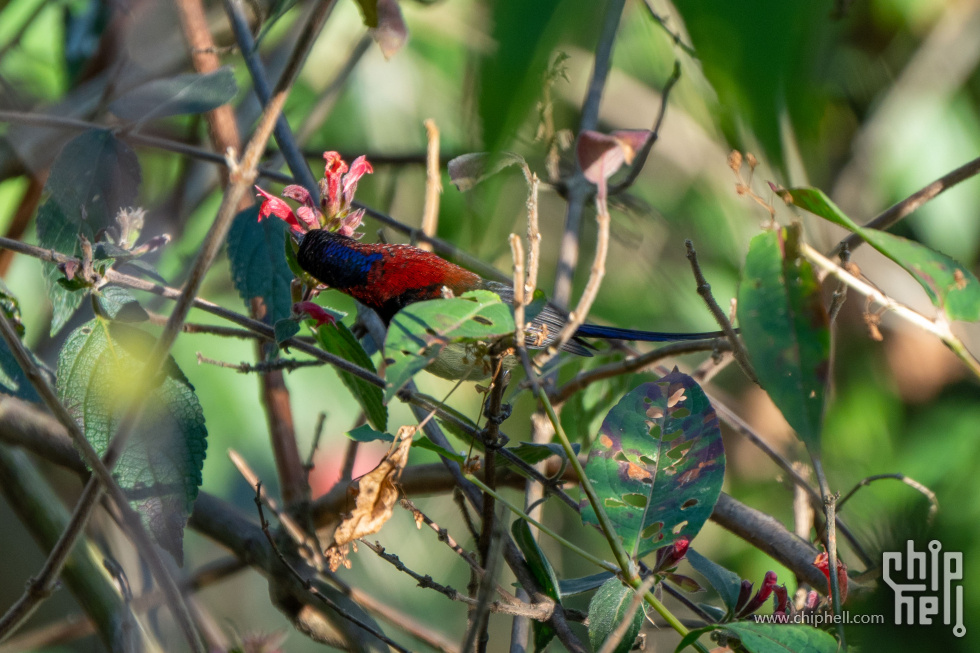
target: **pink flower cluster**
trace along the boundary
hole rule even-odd
[[[285,221],[295,233],[302,234],[312,229],[328,229],[349,237],[359,238],[362,234],[356,232],[363,218],[364,209],[350,210],[358,182],[362,176],[373,172],[373,168],[363,155],[355,159],[349,168],[338,152],[328,151],[323,155],[326,162],[324,176],[320,182],[320,202],[318,206],[307,189],[298,185],[289,185],[282,190],[282,197],[298,201],[302,205],[294,212],[288,203],[255,186],[262,201],[259,214],[259,222],[273,215]]]

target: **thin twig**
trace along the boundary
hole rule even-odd
[[[665,117],[670,93],[680,78],[681,71],[679,62],[675,61],[672,73],[665,83],[661,95],[661,105],[649,137],[635,157],[624,178],[619,182],[611,186],[609,190],[610,195],[618,194],[630,188],[641,172],[652,149],[659,137],[659,133]]]
[[[819,267],[845,283],[862,295],[869,298],[902,319],[940,338],[967,367],[974,375],[980,378],[980,362],[970,353],[962,342],[952,331],[944,313],[939,312],[935,319],[931,320],[915,311],[887,296],[877,289],[854,276],[822,255],[806,243],[801,243],[800,248],[801,254]]]
[[[550,392],[549,396],[554,403],[561,404],[568,400],[571,396],[598,381],[639,371],[652,365],[663,359],[684,354],[706,351],[730,351],[731,341],[716,339],[685,341],[667,344],[649,352],[580,372],[566,383]]]
[[[314,597],[330,608],[333,612],[384,642],[401,653],[411,653],[406,649],[398,644],[376,629],[370,624],[364,622],[356,616],[350,614],[319,590],[313,581],[304,577],[286,558],[276,543],[269,524],[264,515],[263,504],[260,487],[257,487],[255,501],[259,516],[260,526],[272,550],[282,565],[286,567],[292,577],[302,585],[310,595]]]
[[[732,346],[733,356],[748,378],[755,383],[760,383],[749,361],[747,352],[738,337],[736,332],[724,311],[720,307],[711,292],[711,287],[701,269],[697,258],[697,254],[692,241],[688,239],[684,242],[687,249],[687,257],[690,263],[697,285],[697,291],[722,329],[726,337]]]
[[[664,31],[670,38],[676,46],[692,57],[697,58],[697,54],[693,47],[684,42],[678,32],[672,30],[667,24],[667,20],[656,12],[652,4],[651,0],[644,0],[644,5],[647,9],[652,19],[661,26]]]
[[[228,369],[233,369],[243,374],[252,373],[266,374],[275,371],[285,370],[290,371],[306,367],[317,366],[323,366],[326,362],[318,360],[311,360],[278,359],[252,364],[244,362],[236,364],[205,357],[201,352],[197,352],[198,364],[207,364]]]
[[[438,128],[434,120],[428,118],[424,123],[427,135],[426,186],[424,206],[421,227],[422,232],[429,237],[435,236],[437,232],[439,214],[440,198],[442,191],[439,151],[440,136]],[[432,252],[432,245],[427,242],[421,242],[419,248]]]
[[[938,512],[939,506],[937,495],[931,489],[915,480],[903,474],[897,473],[873,475],[865,478],[858,483],[841,499],[837,503],[837,511],[839,512],[843,505],[847,501],[860,489],[875,481],[886,479],[890,479],[899,480],[922,494],[926,497],[930,504],[928,515],[928,519],[930,523]]]

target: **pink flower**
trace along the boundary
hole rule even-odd
[[[838,558],[837,563],[837,574],[841,603],[845,603],[848,593],[848,578],[846,565]],[[813,563],[824,575],[827,579],[828,583],[828,596],[831,596],[830,579],[830,563],[828,553],[825,551],[818,554]]]
[[[330,313],[323,308],[311,301],[303,301],[292,304],[292,312],[298,316],[307,316],[315,321],[317,327],[327,324],[336,324],[336,318]]]
[[[286,222],[295,234],[300,235],[312,229],[327,228],[349,237],[361,237],[355,230],[360,226],[364,213],[364,209],[350,210],[358,182],[362,176],[373,172],[373,168],[364,156],[357,157],[349,168],[338,152],[330,151],[324,153],[325,171],[319,185],[321,197],[319,207],[306,188],[292,184],[284,188],[281,196],[298,202],[302,205],[295,211],[284,201],[273,196],[257,186],[258,196],[263,199],[259,214],[259,222],[272,215]]]

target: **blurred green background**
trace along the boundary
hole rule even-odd
[[[656,120],[664,84],[677,60],[681,70],[656,147],[628,197],[614,207],[609,269],[590,318],[623,327],[664,330],[710,330],[713,320],[697,295],[685,254],[684,239],[692,239],[716,297],[724,308],[734,296],[747,243],[768,217],[762,208],[734,192],[735,179],[725,160],[731,148],[752,152],[760,161],[750,185],[770,200],[767,183],[819,186],[860,223],[980,153],[980,3],[933,0],[871,0],[838,7],[832,2],[650,1],[626,3],[599,115],[599,130],[650,128]],[[375,159],[375,174],[362,180],[357,199],[415,227],[420,223],[425,187],[423,119],[433,118],[441,129],[443,162],[453,155],[488,149],[517,150],[544,179],[545,146],[536,139],[544,73],[559,51],[568,55],[564,75],[550,87],[556,127],[576,131],[606,5],[556,0],[402,2],[411,40],[390,61],[370,46],[336,95],[329,87],[365,33],[355,3],[343,0],[333,12],[285,109],[318,177],[322,149]],[[867,335],[863,301],[852,295],[836,324],[833,393],[824,436],[825,462],[832,488],[845,492],[867,475],[901,472],[934,490],[941,510],[930,523],[924,497],[900,482],[884,480],[862,490],[845,506],[843,517],[876,558],[914,538],[920,551],[931,538],[964,555],[966,579],[980,576],[980,395],[976,381],[937,340],[885,314],[880,343]],[[170,3],[134,0],[117,11],[109,63],[93,72],[91,63],[100,46],[99,2],[12,0],[0,4],[0,107],[110,121],[100,100],[140,81],[191,70]],[[235,363],[255,358],[250,342],[184,334],[173,354],[198,391],[210,434],[203,489],[231,500],[252,515],[251,491],[226,458],[231,447],[242,454],[275,492],[275,474],[256,378],[197,363],[196,353]],[[159,256],[158,270],[178,287],[220,202],[214,167],[165,152],[138,147],[143,172],[142,203],[149,211],[147,234],[172,233],[176,241]],[[461,195],[444,176],[438,235],[506,272],[511,268],[507,234],[524,232],[525,187],[513,170]],[[321,493],[334,483],[358,409],[332,369],[315,367],[287,374],[301,451],[308,451],[319,412],[328,413],[311,483]],[[848,602],[849,610],[886,615],[885,627],[850,627],[849,636],[863,650],[978,650],[980,585],[966,581],[964,591],[967,636],[956,640],[947,625],[894,627],[891,591],[878,588]],[[980,182],[970,179],[929,203],[894,229],[975,268],[980,240]],[[420,588],[362,549],[344,578],[458,641],[465,627],[465,608]],[[725,491],[792,527],[792,490],[775,466],[747,441],[725,429],[728,468]],[[0,123],[0,232],[10,233],[29,178],[49,166],[64,138],[36,148],[37,128]],[[239,634],[290,628],[269,604],[264,580],[246,571],[200,593],[220,627]],[[787,458],[805,460],[805,454],[768,398],[731,366],[708,385]],[[417,531],[409,515],[399,512],[377,538],[416,570],[463,590],[467,573],[430,533]],[[38,262],[18,255],[3,277],[22,303],[28,343],[50,364],[61,341],[47,337],[50,312]],[[43,559],[4,504],[0,504],[0,607],[11,603]],[[693,544],[701,552],[758,584],[770,568],[794,589],[791,573],[711,522]],[[648,374],[593,387],[565,411],[565,425],[580,442],[594,436],[605,410]],[[919,287],[896,266],[864,247],[853,259],[868,278],[894,298],[930,314],[931,308]],[[551,290],[566,204],[552,186],[541,197],[542,287]],[[309,7],[302,2],[273,27],[261,46],[270,69],[279,70]],[[544,520],[573,540],[602,553],[601,538],[560,505],[547,505]],[[236,310],[245,311],[222,257],[209,275],[201,296]],[[803,219],[809,243],[827,252],[844,233],[778,204],[777,220]],[[143,130],[175,139],[207,143],[203,120],[184,118],[156,122]],[[419,498],[419,506],[462,541],[466,532],[449,497]],[[249,125],[258,111],[239,55],[224,54],[240,81],[239,118]],[[186,543],[187,571],[222,555],[221,550],[192,532]],[[532,402],[521,394],[504,429],[514,440],[528,437]],[[595,570],[547,540],[542,544],[564,578]],[[40,610],[28,628],[77,610],[64,590]],[[576,291],[587,278],[596,228],[587,209]],[[476,420],[480,398],[469,383],[453,395],[453,405]],[[232,43],[220,3],[209,3],[209,19],[219,45]],[[492,617],[492,650],[505,650],[511,621]],[[671,630],[646,630],[657,650],[672,650],[678,638]],[[442,397],[452,385],[423,373],[418,379],[421,390]],[[954,325],[972,351],[980,351],[977,325]],[[364,447],[356,472],[370,470],[384,449]],[[392,404],[391,428],[415,422],[404,405]],[[289,632],[287,651],[320,650],[298,633]],[[100,650],[91,637],[53,650]],[[323,302],[352,312],[348,298],[329,292]],[[415,155],[416,164],[384,164],[389,155]],[[166,314],[170,305],[147,295],[145,306]],[[846,546],[841,553],[854,573],[863,568]],[[704,357],[686,357],[676,363],[689,371]],[[412,463],[433,461],[427,451],[413,451]],[[191,321],[217,323],[211,316],[192,312]],[[55,474],[69,496],[75,482]],[[367,220],[367,239],[375,240],[377,225]],[[387,230],[388,241],[404,242],[403,235]]]

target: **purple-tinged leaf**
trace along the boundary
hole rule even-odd
[[[576,150],[578,162],[587,180],[597,185],[601,184],[620,169],[624,163],[631,163],[636,153],[650,137],[652,132],[645,130],[623,130],[608,134],[587,130],[580,134]]]
[[[659,380],[644,384],[627,394],[608,414],[593,445],[585,471],[627,551],[636,559],[683,537],[692,540],[709,516],[720,494],[725,468],[725,456],[716,415],[703,391],[691,377],[676,370]],[[590,505],[584,504],[582,514],[583,522],[598,525],[596,514]]]
[[[376,8],[377,16],[377,26],[370,30],[371,36],[379,46],[385,58],[389,59],[397,53],[404,46],[408,39],[408,29],[397,0],[377,0]]]

